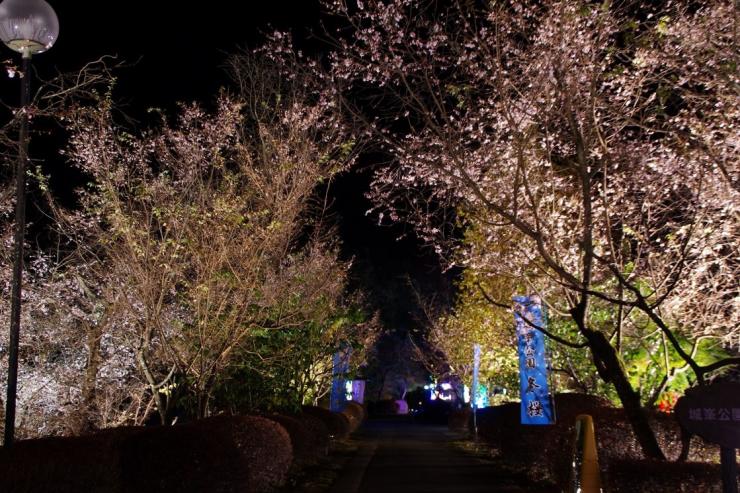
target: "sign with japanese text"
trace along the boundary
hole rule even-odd
[[[683,426],[689,431],[700,436],[709,442],[718,444],[731,449],[740,448],[740,383],[728,382],[690,388],[678,401],[674,409],[676,415]]]
[[[351,351],[351,347],[344,347],[335,353],[333,357],[332,377],[332,385],[330,397],[330,408],[332,411],[339,412],[343,411],[346,406],[347,399],[346,394],[346,386],[347,374],[349,370],[349,366]]]
[[[545,355],[544,335],[535,327],[545,327],[546,322],[540,299],[535,296],[519,296],[513,297],[518,346],[520,374],[521,412],[521,425],[544,425],[555,424],[555,415],[549,388],[549,370]]]

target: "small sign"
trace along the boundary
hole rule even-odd
[[[689,431],[709,441],[731,449],[740,448],[740,383],[733,383],[727,382],[703,386],[699,386],[688,389],[683,397],[679,399],[675,407],[674,411],[681,424]]]
[[[351,380],[351,396],[348,396],[348,399],[360,404],[364,403],[365,384],[366,384],[365,380]]]

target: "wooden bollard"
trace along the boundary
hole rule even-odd
[[[573,493],[600,493],[602,492],[593,420],[590,415],[580,415],[576,417],[575,430],[575,435],[571,476],[571,486],[570,491]]]

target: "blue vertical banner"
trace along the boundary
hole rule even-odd
[[[547,425],[555,423],[555,415],[549,388],[549,370],[545,353],[544,335],[534,327],[545,327],[546,321],[540,298],[536,296],[518,296],[513,298],[518,347],[520,374],[521,414],[521,425]]]
[[[344,346],[333,355],[332,379],[332,385],[330,397],[330,408],[332,411],[339,412],[343,411],[346,406],[347,399],[346,394],[346,382],[349,366],[351,351],[351,346]]]

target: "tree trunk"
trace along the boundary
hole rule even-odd
[[[626,375],[615,350],[606,337],[600,332],[582,327],[582,332],[588,341],[589,347],[596,362],[606,380],[614,385],[637,440],[646,458],[661,460],[666,460],[648,420],[647,414],[641,405],[639,394],[633,389]]]
[[[155,402],[160,419],[160,425],[167,425],[167,405],[165,399],[162,398],[162,395],[159,391],[162,385],[158,385],[148,367],[144,353],[144,349],[140,348],[137,352],[137,360],[141,370],[143,372],[152,393],[152,397]]]
[[[196,387],[197,408],[196,412],[197,414],[196,419],[203,419],[209,416],[210,412],[210,405],[213,383],[214,378],[209,378],[209,382],[206,382],[205,387],[198,388]]]
[[[207,412],[207,408],[208,398],[202,390],[198,390],[197,393],[197,402],[196,419],[200,420],[206,417]]]
[[[390,370],[386,370],[383,374],[382,377],[377,396],[377,400],[379,401],[381,400],[384,388],[387,375],[389,371]]]
[[[88,360],[82,387],[82,413],[81,420],[77,434],[91,431],[94,427],[92,416],[96,407],[95,398],[97,375],[100,365],[101,360],[100,347],[100,340],[102,333],[102,323],[85,324],[85,328],[88,350]]]

